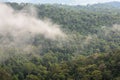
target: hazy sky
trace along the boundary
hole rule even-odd
[[[65,4],[76,5],[80,5],[78,4],[82,5],[91,4],[97,3],[101,3],[113,1],[120,1],[120,0],[0,0],[2,2],[7,2],[5,1],[10,2],[20,2],[18,3],[23,2],[37,3],[52,3]]]

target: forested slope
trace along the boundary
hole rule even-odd
[[[27,51],[27,52],[16,47],[12,47],[6,48],[4,49],[0,47],[0,80],[119,80],[120,78],[120,45],[120,8],[112,5],[100,4],[84,6],[72,6],[56,4],[52,5],[48,4],[38,4],[40,5],[25,3],[20,3],[22,4],[14,3],[5,3],[10,6],[11,6],[17,11],[23,11],[29,13],[29,7],[35,8],[35,9],[37,13],[37,18],[40,19],[44,20],[49,19],[54,23],[52,24],[59,24],[64,33],[66,34],[67,38],[54,40],[44,38],[42,35],[36,35],[33,40],[32,47],[33,50]]]

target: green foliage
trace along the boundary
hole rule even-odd
[[[24,80],[39,80],[39,78],[37,76],[33,75],[27,75],[26,79]]]
[[[6,71],[5,70],[1,68],[0,71],[0,80],[12,80],[11,74]]]
[[[20,68],[22,69],[18,69],[17,73],[14,69],[14,67],[18,68],[18,66],[16,65],[20,63],[16,60],[15,62],[16,64],[8,65],[12,62],[9,62],[10,60],[13,61],[14,57],[6,61],[7,64],[2,64],[0,65],[4,67],[0,69],[0,79],[3,80],[67,80],[65,79],[74,80],[109,80],[119,80],[120,74],[119,72],[120,70],[119,66],[120,68],[119,62],[120,64],[120,58],[118,58],[120,54],[120,50],[111,51],[111,52],[107,54],[96,54],[88,56],[82,56],[84,55],[78,56],[73,56],[73,58],[71,60],[65,61],[66,60],[58,62],[57,61],[53,61],[55,56],[57,58],[54,60],[58,59],[58,57],[54,55],[53,58],[52,60],[51,56],[49,57],[48,55],[53,55],[53,54],[49,53],[46,55],[42,57],[40,56],[38,57],[37,55],[37,58],[41,58],[42,60],[43,61],[39,60],[35,62],[39,64],[32,63],[35,61],[33,61],[35,57],[31,58],[30,60],[26,62],[22,62],[21,66],[20,64],[19,67]],[[9,66],[9,68],[5,68],[8,66]],[[7,72],[10,71],[12,72]]]
[[[3,51],[1,47],[0,50],[0,60],[2,56],[2,55],[9,54],[9,58],[6,59],[1,61],[0,66],[1,66],[0,71],[0,80],[119,80],[120,78],[120,33],[119,29],[117,30],[113,29],[112,25],[120,23],[120,13],[119,8],[107,8],[106,6],[100,7],[95,5],[91,6],[78,6],[56,5],[36,5],[25,3],[18,4],[16,3],[7,3],[7,4],[12,6],[15,10],[22,10],[24,7],[29,6],[33,6],[37,8],[38,16],[38,18],[42,19],[46,18],[50,18],[53,22],[61,25],[61,29],[66,33],[68,38],[64,40],[59,39],[54,41],[52,40],[46,39],[42,36],[40,35],[36,35],[33,40],[33,46],[32,44],[33,50],[32,52],[26,54],[26,52],[18,49],[16,48],[5,49],[5,51]]]

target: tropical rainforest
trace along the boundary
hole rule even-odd
[[[19,47],[11,47],[13,46],[8,47],[1,45],[3,41],[1,41],[2,37],[5,37],[0,35],[0,80],[120,80],[120,3],[118,2],[112,2],[108,3],[98,4],[82,6],[78,5],[74,6],[58,4],[45,4],[17,3],[3,3],[5,4],[17,11],[29,12],[28,8],[33,6],[36,10],[37,14],[36,18],[43,20],[48,19],[48,21],[52,21],[54,25],[55,24],[56,24],[60,25],[60,29],[65,33],[66,37],[67,38],[64,38],[50,39],[38,34],[33,37],[32,45],[32,49],[26,51],[22,48],[23,49],[19,49]],[[10,36],[8,34],[6,39],[10,38],[10,40],[12,40]],[[26,47],[25,45],[24,48]]]

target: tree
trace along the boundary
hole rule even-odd
[[[28,74],[25,80],[38,80],[40,79],[36,76],[31,74],[29,76]]]
[[[102,80],[102,78],[101,71],[97,70],[94,70],[91,74],[93,80]]]
[[[3,69],[0,69],[0,80],[12,80],[11,74],[7,72]]]

